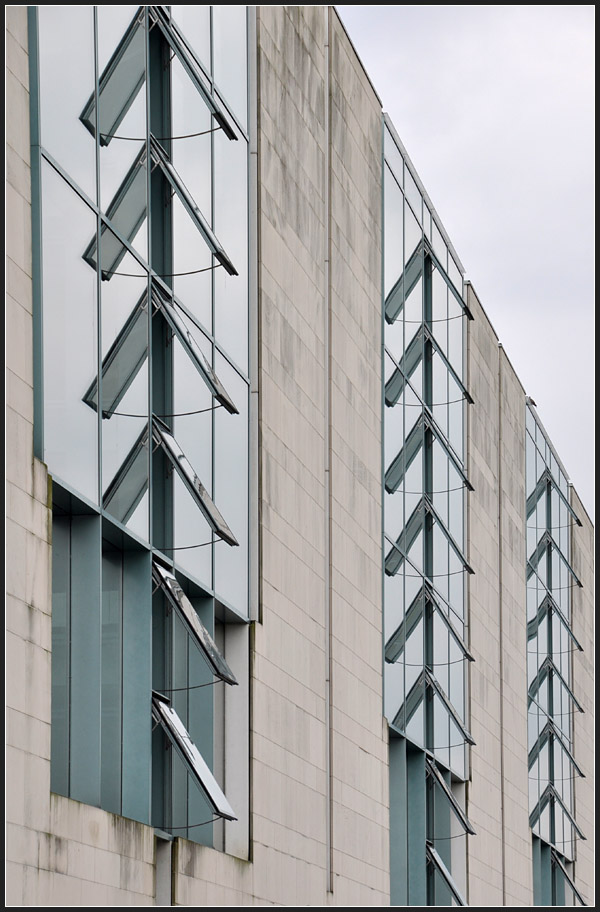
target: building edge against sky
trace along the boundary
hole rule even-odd
[[[213,701],[212,768],[239,820],[215,825],[210,847],[190,828],[183,840],[172,826],[149,826],[142,818],[51,791],[52,565],[60,521],[52,528],[52,498],[58,495],[34,442],[35,356],[41,343],[33,307],[41,239],[32,233],[32,208],[38,206],[30,134],[28,8],[6,8],[6,43],[7,613],[6,684],[7,904],[389,904],[406,888],[448,891],[449,881],[471,905],[529,905],[571,901],[561,866],[587,904],[593,904],[594,815],[593,527],[571,486],[558,493],[564,473],[470,283],[462,295],[467,311],[461,384],[474,401],[464,406],[465,459],[457,464],[445,440],[446,476],[460,469],[474,490],[464,493],[464,560],[473,571],[466,587],[467,623],[460,637],[474,662],[459,658],[466,677],[461,722],[473,739],[464,777],[435,762],[435,752],[410,747],[404,758],[428,814],[428,789],[450,787],[452,814],[434,804],[431,812],[452,838],[450,853],[412,826],[401,828],[402,789],[390,775],[391,745],[383,712],[382,515],[382,322],[382,107],[332,7],[249,7],[249,370],[225,367],[220,338],[212,341],[217,372],[246,384],[249,407],[249,624],[235,615],[237,594],[221,599],[188,563],[174,562],[188,596],[241,683]],[[530,816],[541,796],[552,820],[573,818],[586,839],[577,838],[575,855],[542,832],[532,841]],[[132,562],[146,560],[142,535],[122,529],[121,547],[110,531],[102,572],[108,581],[115,552],[129,555],[121,579],[139,579]],[[552,663],[528,668],[527,653],[539,638],[547,607],[561,647],[548,650]],[[552,719],[540,692],[550,682],[560,695],[551,728],[528,736],[528,701]],[[529,438],[548,462],[546,487],[533,502],[527,477]],[[421,312],[423,364],[442,358],[431,317]],[[567,515],[567,534],[538,519],[540,497]],[[442,269],[425,227],[419,255],[423,272]],[[540,772],[538,757],[548,744],[563,773]],[[527,542],[529,502],[535,507],[534,568]],[[529,614],[526,594],[533,578],[544,596]],[[467,837],[455,821],[463,813],[477,835]],[[565,795],[560,780],[576,776],[574,794]],[[68,508],[91,528],[90,510]],[[538,565],[556,569],[553,587]],[[565,736],[559,733],[563,713],[572,721]],[[424,681],[436,662],[423,658]],[[424,683],[425,699],[443,700]],[[153,356],[157,363],[161,345],[152,338]],[[208,612],[207,597],[224,605]],[[399,858],[404,887],[393,867]],[[102,534],[116,526],[108,516]]]

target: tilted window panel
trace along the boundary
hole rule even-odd
[[[153,560],[152,567],[152,573],[155,584],[159,586],[165,595],[169,604],[177,613],[182,620],[187,630],[203,653],[214,674],[219,678],[227,683],[234,685],[238,682],[223,656],[179,584],[174,574]]]
[[[157,24],[161,30],[172,51],[176,55],[204,100],[215,119],[229,140],[237,140],[238,138],[232,119],[227,112],[212,95],[201,65],[192,49],[179,28],[163,6],[154,5],[149,7],[149,14],[152,22]]]
[[[204,793],[215,813],[219,816],[229,820],[237,820],[236,815],[205,761],[191,739],[186,729],[178,715],[165,697],[153,691],[152,696],[152,713],[154,718],[162,727],[169,740],[179,753],[189,772]]]
[[[181,449],[169,427],[155,415],[153,415],[152,422],[153,439],[163,450],[174,468],[184,483],[211,527],[216,534],[230,545],[237,546],[238,542],[231,530],[215,505]]]
[[[99,79],[99,97],[100,117],[97,113],[95,93],[91,95],[80,116],[82,122],[94,137],[99,122],[99,141],[102,146],[107,146],[115,134],[144,83],[146,74],[146,36],[144,27],[144,7],[139,7]]]

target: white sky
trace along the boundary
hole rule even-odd
[[[389,6],[335,6],[370,79],[407,150],[495,330],[528,395],[535,400],[540,417],[591,518],[594,514],[594,138],[595,11],[593,6]]]

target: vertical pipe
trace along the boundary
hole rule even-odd
[[[332,717],[332,640],[331,623],[332,619],[331,580],[331,296],[330,280],[331,235],[330,231],[331,209],[331,191],[330,184],[331,162],[331,111],[330,94],[331,52],[330,48],[331,26],[330,7],[324,6],[325,25],[324,66],[325,90],[325,153],[326,159],[324,173],[324,280],[325,286],[324,307],[324,470],[325,545],[324,554],[325,637],[326,666],[325,671],[325,709],[327,730],[326,737],[326,852],[327,892],[333,893],[333,846]]]
[[[503,592],[502,569],[502,425],[502,358],[503,346],[498,342],[498,457],[497,468],[498,490],[497,530],[498,544],[498,592],[499,632],[499,695],[500,757],[501,811],[501,860],[502,882],[502,903],[506,905],[505,813],[504,760],[504,717],[503,708],[504,704],[503,621]]]

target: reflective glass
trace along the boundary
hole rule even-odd
[[[437,268],[433,268],[431,280],[432,294],[432,331],[435,338],[444,354],[448,357],[448,290],[446,282]]]
[[[239,547],[231,548],[222,542],[215,546],[215,594],[246,616],[248,608],[248,386],[221,355],[217,355],[215,361],[216,372],[238,406],[239,414],[233,416],[220,407],[215,413],[215,438],[214,442],[215,460],[215,499],[239,543]]]
[[[413,177],[408,168],[405,168],[405,191],[406,197],[411,206],[413,211],[419,222],[422,222],[422,199],[421,194]]]
[[[195,227],[179,199],[173,196],[172,205],[174,248],[173,259],[173,285],[175,293],[184,305],[208,332],[212,331],[212,267],[214,260],[210,250],[201,234]]]
[[[96,217],[49,165],[42,163],[42,191],[44,331],[44,440],[45,460],[51,473],[71,486],[92,501],[97,503],[98,491],[97,414],[81,399],[97,371],[98,358],[97,345],[96,274],[81,257],[81,238],[95,237]]]
[[[393,494],[386,491],[384,494],[384,527],[385,531],[393,540],[397,539],[404,524],[404,501],[402,489]]]
[[[462,274],[459,269],[450,252],[448,255],[448,274],[456,289],[461,295],[463,290],[462,285]]]
[[[391,168],[400,186],[403,187],[403,159],[386,125],[384,128],[384,145],[386,161]]]
[[[117,193],[133,161],[140,152],[146,137],[145,57],[146,37],[143,25],[143,15],[136,6],[98,6],[98,47],[100,72],[98,114],[96,119],[96,107],[83,113],[94,132],[97,119],[100,126],[100,189],[101,207],[106,211]]]
[[[421,229],[416,219],[409,206],[405,202],[405,221],[404,228],[405,232],[404,247],[405,253],[404,258],[405,266],[409,262],[411,257],[422,240],[422,234]]]
[[[247,371],[248,363],[248,266],[247,179],[247,146],[244,140],[230,142],[220,130],[214,135],[215,153],[214,191],[215,195],[215,232],[236,268],[238,275],[229,275],[224,268],[218,268],[214,271],[215,291],[215,337],[230,357],[243,371]]]
[[[171,9],[173,18],[181,30],[193,51],[208,73],[211,73],[210,26],[210,15],[211,7],[207,5],[173,5]]]
[[[402,274],[403,254],[403,198],[402,193],[390,172],[386,169],[385,180],[384,205],[385,231],[385,248],[384,295],[386,298]]]
[[[128,465],[132,449],[144,430],[148,430],[148,364],[147,360],[149,319],[147,288],[147,277],[136,277],[142,270],[129,253],[124,255],[119,272],[129,275],[114,274],[110,281],[101,284],[102,355],[103,365],[101,380],[103,405],[110,397],[112,412],[103,411],[102,430],[102,485],[105,498],[113,482]],[[135,459],[135,468],[131,467],[130,483],[134,486],[132,501],[125,506],[122,496],[105,500],[105,506],[110,513],[144,538],[148,538],[148,497],[146,493],[149,467],[149,449],[145,444]],[[136,314],[134,328],[128,335],[117,356],[110,360],[123,335],[124,328],[129,324],[132,314]]]
[[[447,271],[447,259],[448,253],[446,245],[442,235],[434,219],[433,221],[432,232],[432,245],[435,253],[440,262],[443,269]]]
[[[415,284],[405,300],[404,309],[404,325],[405,335],[404,346],[406,350],[412,340],[420,330],[423,317],[423,303],[422,299],[423,289],[423,283],[421,278]]]
[[[213,414],[212,408],[215,403],[207,386],[200,380],[197,370],[177,338],[173,340],[174,374],[174,413],[173,426],[176,439],[210,495],[213,491],[212,440]],[[203,543],[211,541],[211,531],[186,488],[180,483],[174,487],[175,511],[175,543],[177,564],[212,588],[212,547]],[[208,359],[212,362],[212,348],[205,336],[192,326],[191,332],[200,349]]]
[[[239,5],[212,5],[213,21],[213,55],[215,83],[220,93],[237,117],[245,130],[247,121],[247,49],[246,26],[246,7]]]
[[[79,118],[89,97],[94,91],[94,25],[93,6],[47,6],[41,5],[37,7],[39,26],[39,42],[41,143],[76,183],[92,200],[96,201],[95,141]]]

